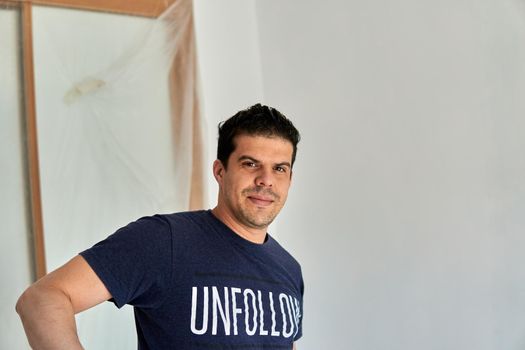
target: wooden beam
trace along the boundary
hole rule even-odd
[[[0,8],[3,9],[11,9],[16,8],[17,10],[20,6],[20,4],[14,1],[6,0],[0,0]]]
[[[52,6],[86,10],[107,12],[131,15],[155,18],[159,16],[165,10],[177,0],[11,0],[14,2],[25,3],[29,3],[37,5]]]
[[[43,277],[46,273],[42,208],[40,186],[36,115],[33,56],[32,23],[32,4],[28,2],[22,2],[22,41],[24,92],[24,106],[25,108],[28,162],[28,166],[30,194],[31,220],[32,225],[35,272],[36,279]]]

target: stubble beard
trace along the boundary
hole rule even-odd
[[[242,200],[249,203],[246,204],[240,203],[239,210],[236,214],[238,220],[244,223],[249,227],[259,229],[265,229],[272,223],[282,208],[281,200],[279,196],[271,191],[258,188],[250,188],[242,191]],[[260,208],[256,207],[251,203],[249,198],[250,194],[261,194],[272,197],[273,201],[272,206],[268,208]]]
[[[249,227],[259,229],[263,229],[269,226],[274,220],[279,211],[273,210],[266,214],[260,213],[254,213],[247,209],[242,206],[238,214],[238,220],[245,223]]]

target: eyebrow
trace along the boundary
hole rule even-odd
[[[262,162],[250,156],[246,155],[243,155],[238,158],[238,162],[240,162],[244,160],[249,160],[254,162],[255,163],[260,163]],[[275,166],[286,166],[290,168],[291,168],[291,163],[289,162],[279,162],[281,163],[276,163]]]
[[[291,168],[291,164],[288,162],[283,162],[275,164],[277,166],[288,166],[286,167]]]
[[[241,155],[238,159],[239,162],[245,160],[250,160],[256,163],[260,163],[260,161],[250,156],[246,155]]]

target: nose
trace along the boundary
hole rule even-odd
[[[272,187],[273,183],[273,178],[271,170],[265,169],[261,169],[258,173],[255,179],[255,185],[261,187]]]

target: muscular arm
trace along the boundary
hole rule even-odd
[[[102,282],[84,259],[80,256],[76,256],[63,266],[47,275],[28,288],[17,301],[16,309],[21,318],[24,328],[30,344],[33,349],[82,349],[77,333],[74,315],[79,312],[85,310],[111,298],[111,295]]]

